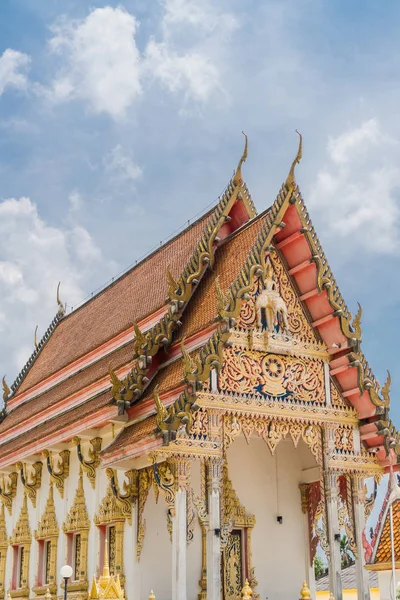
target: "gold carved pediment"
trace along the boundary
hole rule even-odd
[[[126,515],[123,511],[121,507],[113,493],[111,485],[111,481],[110,480],[106,490],[106,493],[101,503],[95,516],[94,517],[94,521],[96,525],[102,525],[119,521],[125,521]]]
[[[282,262],[276,251],[272,251],[265,259],[265,268],[263,273],[258,273],[253,282],[253,286],[248,298],[243,300],[241,312],[238,321],[238,327],[245,330],[258,329],[264,329],[282,334],[288,334],[309,342],[321,342],[306,316],[304,310]]]
[[[77,489],[75,495],[73,503],[62,527],[64,533],[86,530],[90,529],[90,523],[87,511],[85,498],[83,484],[83,479],[82,470],[80,470]]]
[[[324,377],[324,369],[322,360],[314,358],[303,358],[274,354],[270,354],[228,347],[224,351],[224,361],[219,378],[219,387],[222,392],[244,394],[256,394],[268,399],[282,399],[325,404]]]
[[[6,530],[6,524],[5,517],[4,504],[1,505],[0,514],[0,548],[7,548],[8,544],[8,538]]]
[[[59,533],[59,530],[57,522],[55,509],[53,489],[53,485],[51,483],[49,489],[49,494],[44,511],[40,520],[38,524],[38,529],[34,532],[34,536],[36,540],[49,538],[52,537],[57,537]]]
[[[32,538],[29,523],[29,518],[27,506],[27,496],[28,495],[24,494],[22,508],[18,520],[11,536],[9,540],[10,545],[25,544],[30,544]]]

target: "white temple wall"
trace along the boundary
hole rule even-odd
[[[145,507],[143,517],[146,521],[146,530],[143,547],[140,560],[140,581],[136,582],[140,589],[140,600],[147,600],[151,590],[153,590],[157,600],[170,600],[172,596],[172,550],[170,538],[167,528],[167,506],[160,493],[157,505],[152,488],[150,489],[148,498]],[[129,600],[129,588],[127,592]]]
[[[302,470],[315,467],[315,461],[308,449],[302,441],[296,450],[291,441],[286,440],[280,443],[272,456],[265,442],[259,438],[253,437],[249,444],[241,437],[236,440],[228,451],[228,469],[230,478],[240,501],[245,507],[247,512],[255,514],[256,522],[252,535],[252,552],[256,578],[260,581],[257,590],[262,599],[285,600],[289,598],[297,598],[303,581],[306,577],[305,568],[305,554],[308,542],[305,535],[304,518],[301,508],[301,500],[299,486],[302,480]],[[277,522],[278,515],[283,517],[282,525]]]
[[[384,571],[378,571],[378,577],[380,596],[380,600],[392,600],[393,596],[392,571],[390,570],[386,570]],[[395,572],[395,576],[396,586],[397,588],[397,583],[400,582],[400,570],[397,569]]]

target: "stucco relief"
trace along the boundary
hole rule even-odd
[[[305,341],[312,342],[316,340],[316,335],[312,327],[305,317],[304,311],[276,251],[269,253],[266,259],[264,276],[259,276],[254,279],[252,290],[248,299],[243,301],[240,315],[238,321],[238,327],[247,330],[255,327],[274,333],[293,335]]]
[[[265,354],[253,351],[239,351],[229,347],[225,351],[225,360],[219,378],[219,389],[227,393],[231,392],[243,394],[255,393],[263,396],[268,399],[278,398],[283,399],[291,398],[304,402],[311,402],[321,404],[325,403],[323,362],[313,358],[307,360],[295,357],[272,354]]]

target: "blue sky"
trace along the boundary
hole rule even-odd
[[[56,312],[56,285],[62,281],[62,298],[70,308],[134,262],[217,199],[230,177],[243,148],[242,129],[249,135],[249,156],[243,171],[258,211],[272,204],[297,149],[296,127],[304,136],[303,160],[297,171],[297,179],[339,285],[352,311],[359,300],[363,307],[363,350],[381,383],[388,368],[392,374],[392,419],[400,428],[400,379],[397,370],[400,246],[399,240],[400,128],[400,46],[397,28],[400,6],[397,2],[334,2],[314,0],[241,1],[235,0],[140,0],[121,3],[74,0],[3,0],[0,4],[0,367],[10,384],[33,350],[33,333],[37,323],[40,337]]]

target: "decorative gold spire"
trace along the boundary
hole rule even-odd
[[[6,401],[11,392],[10,388],[9,387],[6,382],[5,376],[4,375],[2,379],[3,395],[3,400]]]
[[[34,345],[36,350],[38,349],[37,334],[38,328],[38,324],[35,329],[34,336]]]
[[[248,138],[246,134],[245,134],[243,130],[242,133],[245,137],[245,145],[243,153],[241,159],[240,159],[233,179],[234,183],[238,185],[242,183],[243,182],[242,171],[241,173],[242,164],[246,161],[248,154]]]
[[[359,302],[358,305],[358,310],[356,314],[352,323],[352,327],[356,335],[357,339],[361,339],[361,328],[362,308]]]
[[[300,591],[300,595],[301,599],[309,599],[311,595],[306,581],[304,581],[303,584],[302,588]]]
[[[57,303],[59,308],[58,309],[58,313],[57,313],[60,317],[64,316],[65,313],[65,309],[61,301],[59,292],[60,290],[60,286],[61,282],[59,282],[57,288]]]
[[[296,128],[296,132],[299,136],[299,144],[297,154],[292,164],[288,175],[285,184],[288,190],[291,191],[295,188],[295,175],[294,173],[296,164],[299,164],[302,157],[302,136]]]

